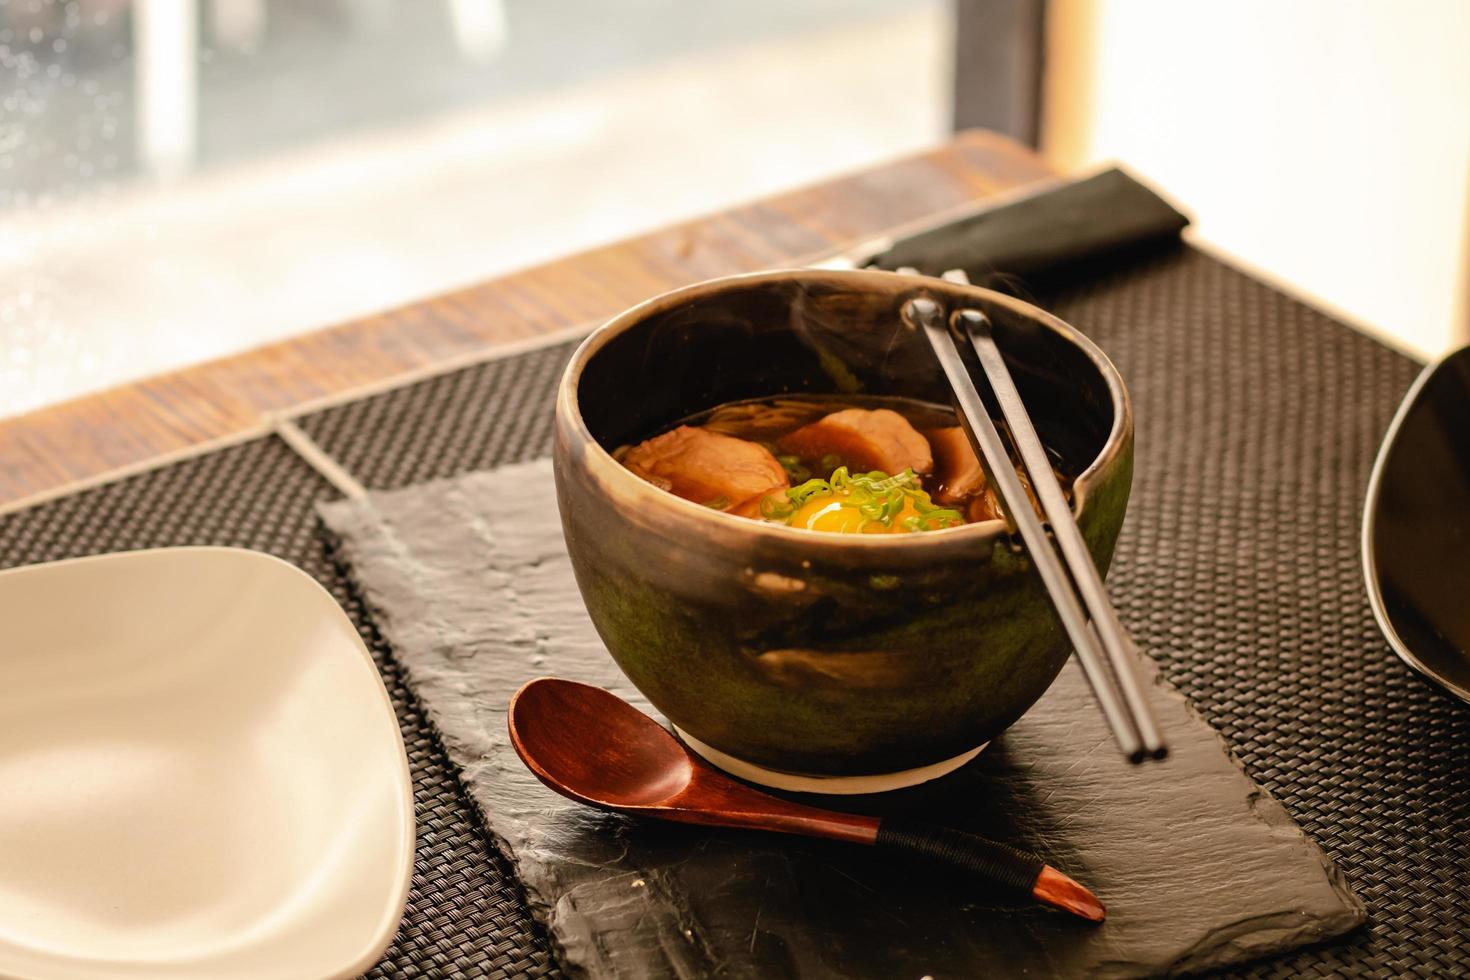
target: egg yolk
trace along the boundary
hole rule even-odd
[[[804,502],[786,522],[791,526],[820,531],[843,533],[910,533],[904,522],[911,517],[922,517],[915,507],[912,499],[907,500],[890,526],[864,516],[857,506],[844,505],[849,495],[829,493],[815,495]]]

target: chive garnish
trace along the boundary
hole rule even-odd
[[[907,531],[937,530],[966,523],[960,511],[934,504],[910,468],[894,476],[881,471],[852,474],[846,466],[837,466],[828,479],[808,479],[785,491],[786,502],[782,502],[778,494],[763,499],[759,508],[766,519],[790,523],[799,509],[814,496],[834,496],[841,507],[856,509],[863,519],[860,529],[865,529],[874,523],[890,530],[906,509],[915,512],[903,518],[900,526]]]

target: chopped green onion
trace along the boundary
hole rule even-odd
[[[811,471],[802,464],[798,455],[784,454],[775,457],[786,473],[790,481],[794,483],[802,483],[811,477]]]
[[[822,479],[810,479],[798,485],[787,490],[786,494],[794,506],[798,507],[811,497],[818,494],[832,493],[836,488]]]
[[[962,525],[964,520],[961,514],[953,509],[935,507],[921,517],[913,519],[922,522],[921,530],[938,530],[948,527]]]
[[[778,495],[770,494],[765,496],[760,500],[759,507],[760,512],[763,517],[770,520],[784,520],[790,517],[795,511],[795,506],[782,503]]]
[[[841,468],[836,472],[841,472],[850,484],[875,494],[884,493],[911,485],[917,485],[917,478],[911,469],[906,468],[903,473],[893,476],[877,470],[857,475],[848,475],[846,468]]]
[[[703,506],[717,510],[725,510],[730,506],[731,502],[727,496],[722,495],[704,503]]]
[[[833,496],[839,507],[856,510],[862,519],[858,530],[864,530],[875,524],[890,529],[910,504],[917,513],[903,518],[901,527],[909,531],[937,530],[966,523],[960,511],[935,505],[911,468],[893,476],[878,470],[853,475],[846,466],[837,466],[827,481],[819,478],[808,479],[784,491],[790,505],[783,505],[777,497],[767,497],[760,502],[762,515],[771,520],[791,521],[796,511],[815,496]]]

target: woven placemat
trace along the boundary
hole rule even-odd
[[[1253,976],[1440,976],[1470,974],[1470,851],[1464,847],[1470,791],[1470,710],[1432,689],[1394,658],[1374,626],[1362,587],[1357,541],[1365,483],[1379,439],[1419,365],[1197,251],[1184,247],[1036,298],[1098,341],[1118,364],[1134,396],[1138,427],[1136,487],[1110,581],[1123,615],[1168,676],[1228,738],[1249,770],[1332,856],[1370,907],[1370,925],[1342,941],[1255,966]],[[323,582],[352,614],[377,659],[405,729],[418,803],[418,859],[404,927],[374,976],[534,977],[555,971],[546,946],[387,650],[319,537],[311,505],[336,495],[284,443],[265,438],[0,517],[0,566],[132,548],[207,543],[255,547],[293,561]],[[466,369],[307,417],[300,424],[369,487],[396,487],[550,453],[552,393],[571,346],[560,345]]]

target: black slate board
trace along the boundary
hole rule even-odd
[[[1118,758],[1078,673],[1070,667],[1036,708],[970,766],[943,780],[901,794],[846,801],[842,804],[885,812],[910,810],[1027,846],[1094,887],[1110,908],[1109,922],[1097,928],[1040,908],[1006,906],[974,882],[933,869],[872,861],[869,852],[824,842],[640,823],[568,803],[543,788],[516,760],[505,733],[504,708],[511,693],[526,679],[551,673],[600,684],[649,710],[606,654],[586,617],[567,560],[554,507],[549,462],[540,461],[320,507],[368,601],[502,847],[515,863],[535,914],[545,921],[567,967],[596,976],[1131,976],[1207,969],[1326,939],[1360,924],[1365,912],[1335,869],[1271,796],[1248,779],[1217,736],[1171,686],[1157,679],[1151,694],[1175,754],[1163,765],[1131,769]]]

